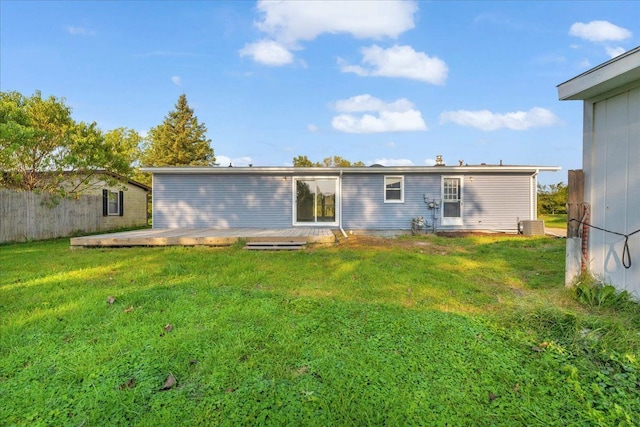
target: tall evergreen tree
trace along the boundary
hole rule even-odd
[[[169,112],[162,124],[150,130],[141,160],[142,166],[213,166],[215,161],[214,151],[210,144],[211,140],[206,137],[207,130],[205,125],[199,122],[192,109],[188,105],[186,95],[182,94],[179,98],[174,110]]]

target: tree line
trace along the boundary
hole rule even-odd
[[[73,120],[71,109],[63,98],[52,96],[44,98],[39,90],[29,97],[15,91],[2,91],[0,95],[0,187],[49,193],[70,197],[80,195],[100,182],[117,183],[112,174],[150,184],[150,177],[138,171],[141,166],[213,166],[216,160],[210,139],[206,137],[207,127],[198,121],[184,94],[179,97],[174,110],[170,111],[161,124],[152,128],[144,139],[137,131],[123,127],[106,131],[102,131],[95,122],[89,123]]]
[[[123,127],[105,131],[101,130],[96,122],[88,123],[74,120],[65,99],[53,96],[43,97],[40,91],[35,91],[33,95],[27,96],[15,91],[1,91],[0,96],[0,187],[49,193],[65,197],[75,197],[104,182],[115,186],[117,182],[113,174],[151,185],[150,176],[139,171],[139,167],[190,166],[216,166],[216,158],[204,123],[200,122],[189,105],[185,94],[180,95],[173,109],[164,118],[161,124],[150,129],[145,137],[135,130]],[[314,162],[301,155],[293,158],[293,167],[350,167],[365,166],[362,161],[352,162],[339,156],[328,157],[319,162]]]
[[[556,184],[544,185],[538,184],[537,191],[537,203],[538,213],[543,214],[566,214],[567,212],[568,187],[562,181]]]

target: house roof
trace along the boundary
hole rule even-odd
[[[581,74],[557,86],[559,99],[562,100],[585,100],[594,98],[608,92],[634,84],[634,82],[640,85],[640,46],[639,46],[620,55]]]
[[[125,182],[131,185],[136,186],[146,191],[152,192],[152,188],[144,184],[116,173],[103,170],[96,170],[92,173],[96,173],[110,176],[118,181]],[[73,173],[83,174],[83,171],[78,171]],[[72,174],[72,172],[63,172],[66,174]]]
[[[136,186],[146,191],[151,192],[152,188],[144,184],[139,182],[132,179],[128,179],[118,174],[112,173],[108,173],[108,174],[117,179],[126,182],[131,185]]]
[[[337,175],[346,174],[382,174],[386,175],[393,174],[438,174],[445,173],[449,174],[464,173],[528,173],[532,174],[544,171],[557,171],[562,169],[558,166],[536,166],[514,165],[490,165],[483,164],[479,165],[447,166],[402,166],[380,167],[349,167],[343,168],[335,167],[331,168],[323,167],[153,167],[141,168],[140,171],[158,174],[213,174],[218,175],[251,174],[259,175],[280,174],[292,175],[297,174]]]

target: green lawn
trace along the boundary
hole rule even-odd
[[[561,228],[566,229],[567,225],[567,214],[542,214],[538,215],[538,219],[545,221],[545,227],[554,228]]]
[[[564,241],[546,238],[421,236],[389,240],[347,240],[339,246],[292,252],[250,252],[238,248],[137,248],[70,250],[66,240],[0,246],[0,425],[150,425],[356,425],[559,425],[634,425],[640,412],[640,315],[637,308],[593,309],[578,304],[563,284]],[[169,374],[177,384],[162,391]]]

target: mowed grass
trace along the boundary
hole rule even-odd
[[[564,241],[545,238],[478,236],[452,238],[423,236],[388,240],[352,238],[335,247],[313,248],[298,252],[250,252],[239,248],[138,248],[69,250],[68,240],[0,246],[0,425],[229,425],[546,425],[636,425],[640,411],[639,359],[640,353],[640,319],[637,308],[591,310],[578,304],[564,285]],[[162,390],[170,374],[177,383]]]
[[[538,219],[544,221],[546,227],[553,228],[559,228],[566,229],[567,225],[567,214],[545,214],[541,215],[538,215]]]

